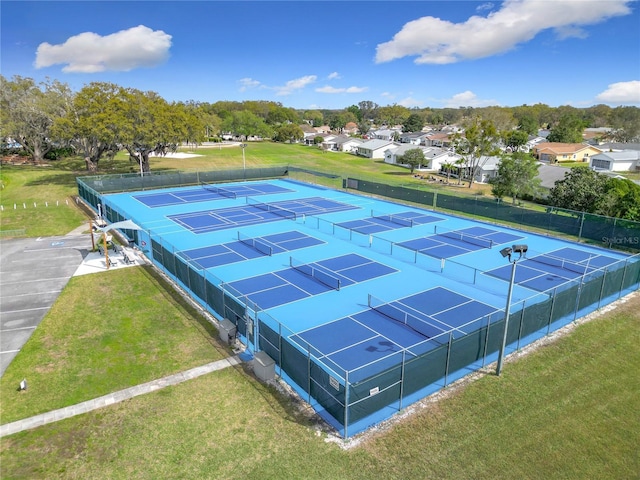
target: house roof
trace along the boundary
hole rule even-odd
[[[540,185],[545,188],[552,188],[555,186],[555,182],[561,180],[565,179],[565,174],[570,171],[570,168],[550,165],[544,164],[540,162],[540,166],[538,170],[538,174],[537,176],[541,181]]]
[[[361,148],[367,148],[365,149],[375,150],[386,147],[390,145],[393,145],[393,142],[386,140],[376,139],[372,139],[374,140],[369,140],[360,145]]]
[[[598,145],[598,148],[603,151],[607,151],[609,150],[613,151],[624,150],[636,150],[640,151],[640,143],[622,143],[612,142],[610,143],[606,143]]]
[[[627,150],[623,151],[613,151],[603,152],[595,155],[590,158],[597,159],[605,159],[610,160],[614,162],[619,161],[632,161],[640,159],[640,151],[634,150]]]
[[[543,142],[533,147],[538,153],[549,153],[557,155],[568,154],[574,154],[586,149],[591,149],[589,148],[600,150],[600,149],[591,145],[580,143],[571,143],[549,142]]]

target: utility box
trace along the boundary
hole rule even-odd
[[[267,354],[263,351],[259,351],[254,356],[253,363],[253,367],[255,375],[262,381],[266,382],[275,379],[275,361]]]
[[[233,344],[236,338],[236,326],[228,319],[224,319],[219,326],[219,337],[221,340],[223,342],[230,345]]]

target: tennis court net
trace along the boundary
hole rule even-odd
[[[493,245],[493,241],[489,239],[472,235],[457,231],[439,231],[435,225],[434,230],[439,236],[456,240],[484,248],[492,249]]]
[[[222,196],[228,198],[236,199],[237,197],[236,193],[230,190],[225,189],[205,182],[201,182],[201,187],[209,191],[213,192]]]
[[[407,327],[419,334],[427,338],[432,338],[446,331],[439,327],[417,317],[387,302],[385,302],[369,294],[368,299],[368,306],[375,311],[388,318]]]
[[[271,256],[273,255],[273,250],[272,246],[267,243],[263,240],[259,238],[255,238],[249,237],[238,232],[238,240],[242,243],[253,248],[264,255]]]
[[[413,220],[410,218],[406,218],[398,215],[376,212],[372,210],[371,215],[372,218],[379,219],[387,222],[392,223],[406,227],[413,227]]]
[[[539,255],[531,258],[527,257],[528,260],[538,263],[559,268],[583,275],[590,270],[594,270],[588,267],[588,265],[572,262],[565,259],[560,258],[544,254],[546,255]]]
[[[290,266],[294,269],[314,279],[328,287],[336,290],[340,290],[341,284],[341,280],[336,276],[321,269],[317,266],[306,264],[291,257],[290,258]]]
[[[287,209],[274,204],[264,203],[253,200],[249,197],[246,197],[247,201],[247,204],[258,209],[272,213],[281,217],[293,220],[297,220],[297,214],[292,210]]]

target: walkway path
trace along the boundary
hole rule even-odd
[[[0,438],[9,435],[82,414],[104,407],[141,395],[153,392],[171,385],[175,385],[201,376],[211,372],[240,364],[242,360],[237,356],[233,356],[179,373],[112,393],[74,405],[45,413],[11,423],[0,425]]]

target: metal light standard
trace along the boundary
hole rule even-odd
[[[499,353],[496,371],[496,375],[499,376],[501,372],[503,363],[507,339],[509,319],[512,294],[515,281],[516,266],[517,262],[521,259],[528,249],[528,245],[514,245],[511,247],[507,247],[501,250],[500,252],[502,256],[508,258],[508,260],[512,265],[511,275],[510,280],[505,311],[505,322],[503,339]],[[516,253],[520,255],[512,260],[512,255]]]
[[[244,144],[240,144],[241,150],[242,148],[243,167],[243,176],[245,180],[246,178],[246,165],[245,152],[245,148],[249,145],[242,143]]]

